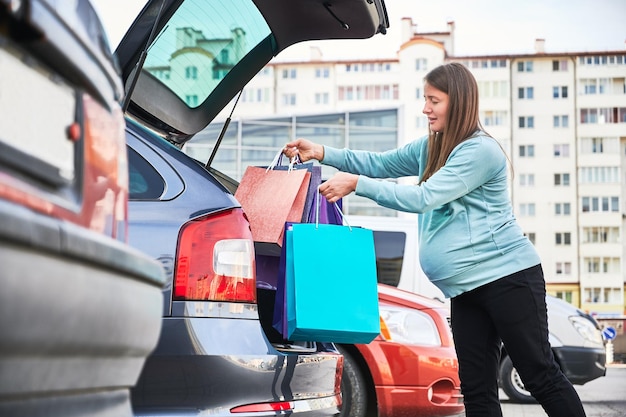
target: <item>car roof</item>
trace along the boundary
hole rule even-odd
[[[123,38],[115,52],[121,71],[126,94],[125,105],[127,114],[177,144],[182,144],[208,125],[214,118],[272,58],[291,45],[308,40],[335,39],[364,39],[385,31],[389,26],[384,0],[149,0]],[[142,68],[136,78],[136,68]]]

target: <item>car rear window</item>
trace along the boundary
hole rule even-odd
[[[212,92],[218,84],[229,72],[239,62],[271,33],[263,17],[251,0],[232,0],[224,1],[188,0],[175,12],[169,22],[157,36],[149,48],[143,69],[164,84],[191,108],[199,106]]]

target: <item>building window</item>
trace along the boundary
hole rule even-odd
[[[426,71],[428,70],[427,61],[425,58],[417,58],[415,62],[415,70],[418,71]]]
[[[552,63],[553,71],[560,71],[564,72],[568,70],[568,60],[564,59],[565,60],[553,60]]]
[[[283,94],[282,97],[282,105],[285,106],[295,106],[296,104],[296,94],[294,93],[290,93],[288,94]]]
[[[581,109],[581,124],[594,124],[598,123],[598,110],[596,109]]]
[[[508,83],[505,81],[478,81],[479,94],[481,98],[496,97],[505,98],[509,96],[509,92]]]
[[[519,178],[519,180],[520,186],[525,187],[531,187],[535,185],[535,178],[534,174],[521,174]]]
[[[194,80],[198,78],[198,71],[197,67],[193,66],[189,66],[185,68],[185,78],[188,79],[194,79]]]
[[[556,298],[558,298],[567,302],[571,304],[572,302],[573,304],[573,295],[572,291],[556,291],[555,294]]]
[[[517,63],[517,71],[520,72],[532,72],[533,70],[533,61],[521,61]]]
[[[318,104],[328,104],[329,102],[329,93],[315,93],[315,103]]]
[[[262,103],[267,103],[269,100],[269,88],[252,88],[246,87],[243,91],[240,101],[244,102],[255,103],[253,102]]]
[[[518,98],[521,99],[533,99],[534,97],[534,88],[532,87],[522,87],[518,88]]]
[[[569,203],[555,203],[555,215],[560,216],[567,216],[571,215],[571,204]]]
[[[329,78],[330,71],[328,67],[320,67],[315,69],[315,77],[318,78]]]
[[[571,233],[569,232],[563,232],[561,233],[555,233],[555,244],[558,245],[571,245]]]
[[[534,217],[536,213],[535,212],[535,204],[533,203],[522,203],[520,204],[519,205],[519,215],[522,217]]]
[[[583,56],[579,57],[579,63],[582,65],[605,65],[609,64],[613,65],[615,64],[620,65],[626,63],[626,55],[616,55],[612,56]]]
[[[519,148],[519,156],[522,157],[534,157],[534,145],[520,145]]]
[[[584,303],[595,304],[622,304],[622,294],[620,288],[593,287],[594,288],[586,288],[583,290],[584,298]]]
[[[534,128],[534,116],[522,116],[518,118],[518,124],[519,128]]]
[[[297,69],[295,68],[286,68],[282,70],[282,78],[285,79],[293,79],[297,78]]]
[[[607,94],[613,89],[614,89],[620,85],[624,85],[624,79],[622,78],[615,79],[603,78],[586,78],[580,80],[581,87],[581,91],[584,95]]]
[[[581,199],[582,202],[581,206],[582,212],[619,212],[619,197],[607,197],[609,196],[601,197],[589,197],[585,196]]]
[[[555,144],[553,147],[553,153],[554,157],[568,158],[570,155],[570,148],[569,144]]]
[[[579,170],[579,183],[619,183],[621,178],[620,177],[620,168],[615,166],[616,167],[581,167]]]
[[[580,138],[581,149],[581,153],[588,154],[600,154],[604,153],[609,154],[618,154],[620,151],[620,141],[618,137],[589,137],[585,138]]]
[[[557,262],[556,265],[556,274],[559,275],[571,275],[571,262]]]
[[[591,257],[583,259],[583,263],[586,267],[587,272],[592,273],[597,273],[608,274],[619,273],[621,270],[619,257]]]
[[[524,233],[524,234],[534,246],[535,243],[536,237],[536,234],[533,232],[529,232],[531,233]]]
[[[621,241],[620,236],[620,227],[584,227],[582,234],[582,243],[590,244],[603,243],[618,243]]]
[[[581,109],[581,123],[598,123],[602,124],[609,123],[611,124],[616,123],[626,123],[626,107],[609,107],[611,108],[587,109]],[[626,94],[626,83],[624,89]]]
[[[228,49],[222,49],[220,52],[220,59],[222,64],[226,64],[230,62],[229,51]]]
[[[618,212],[619,210],[619,198],[617,197],[612,197],[610,198],[611,204],[610,208],[611,212]]]
[[[481,119],[482,119],[485,126],[502,126],[506,125],[507,119],[507,113],[503,111],[485,111],[482,115]]]
[[[567,98],[568,96],[568,87],[566,86],[556,86],[554,87],[553,88],[553,98]]]
[[[558,173],[554,174],[554,185],[557,186],[569,186],[570,184],[570,174],[568,173]]]
[[[569,116],[567,115],[561,115],[559,116],[553,116],[553,127],[558,128],[560,127],[565,128],[569,127]]]
[[[494,59],[489,61],[490,63],[490,67],[493,68],[506,68],[507,66],[507,61],[503,59],[499,59],[499,60]]]
[[[603,153],[603,142],[602,138],[592,138],[592,153]]]
[[[185,97],[185,101],[188,106],[193,108],[198,106],[198,96],[196,95],[186,95]]]

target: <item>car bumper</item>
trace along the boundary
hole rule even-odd
[[[374,381],[377,397],[379,417],[388,417],[404,415],[419,416],[444,416],[458,414],[464,410],[458,374],[458,364],[455,352],[453,347],[434,347],[402,345],[376,340],[367,345],[356,345],[366,360]]]
[[[555,355],[565,375],[573,384],[582,385],[588,382],[606,375],[606,351],[602,348],[596,348],[566,347],[553,348]]]
[[[464,409],[463,400],[458,387],[454,387],[454,384],[450,380],[441,379],[433,384],[433,387],[398,387],[376,387],[377,399],[384,398],[384,403],[388,406],[386,410],[383,409],[384,405],[379,404],[379,417],[403,416],[401,415],[417,417],[422,416],[435,417],[456,415],[462,413]]]
[[[0,200],[0,286],[0,393],[0,415],[19,416],[23,415],[130,416],[129,387],[136,382],[145,360],[156,344],[161,325],[160,316],[164,275],[161,266],[150,258],[111,239],[106,239],[65,222],[47,218]]]
[[[170,416],[178,415],[247,416],[269,416],[289,414],[305,417],[309,415],[324,416],[338,415],[340,404],[340,377],[343,365],[343,358],[332,346],[322,345],[303,351],[292,349],[279,352],[266,340],[259,320],[206,317],[187,317],[183,318],[165,318],[160,341],[155,351],[148,359],[138,383],[132,391],[132,400],[135,416],[149,415]],[[288,408],[281,411],[232,413],[233,408],[254,404],[258,406],[277,407],[279,403]]]

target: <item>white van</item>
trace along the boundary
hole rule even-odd
[[[418,238],[417,215],[402,213],[402,217],[349,216],[345,216],[347,221],[351,226],[359,226],[373,230],[374,234],[377,258],[378,278],[380,283],[391,285],[410,292],[445,301],[443,293],[428,280],[420,266],[418,252]]]

